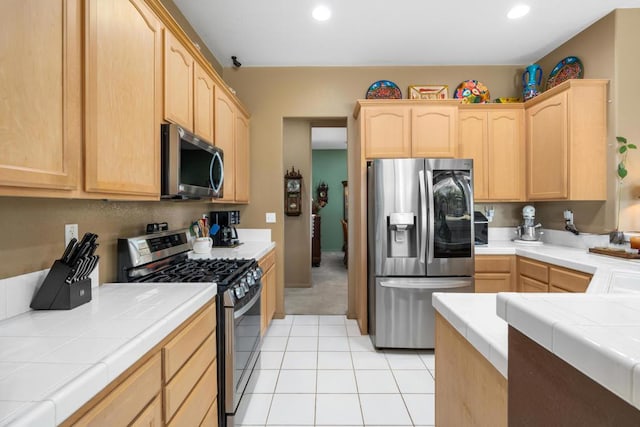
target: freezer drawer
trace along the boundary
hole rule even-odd
[[[392,348],[433,349],[435,344],[435,314],[432,302],[432,293],[437,292],[474,292],[473,278],[445,278],[429,279],[376,277],[375,282],[375,308],[373,313],[371,337],[374,346],[378,348]]]

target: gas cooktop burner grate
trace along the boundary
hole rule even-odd
[[[238,259],[234,260],[198,260],[188,259],[167,267],[163,269],[135,280],[137,282],[216,282],[219,286],[223,286],[231,282],[247,268],[253,263],[253,260]]]

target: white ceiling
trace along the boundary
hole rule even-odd
[[[243,67],[268,66],[382,66],[405,65],[523,65],[533,62],[616,8],[640,7],[640,0],[442,0],[438,2],[423,0],[173,0],[223,66],[231,66],[231,55],[237,56]],[[518,20],[508,20],[505,14],[517,3],[529,4],[532,12]],[[312,8],[322,3],[332,10],[331,20],[317,23],[311,16]]]

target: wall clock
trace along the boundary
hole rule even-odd
[[[284,210],[286,215],[291,216],[299,216],[302,212],[301,192],[302,190],[302,176],[299,170],[296,172],[292,166],[291,171],[287,171],[285,175],[284,189],[285,193],[285,203]]]
[[[325,182],[322,182],[318,185],[317,190],[317,197],[318,203],[320,207],[324,207],[328,202],[328,191],[329,187],[328,186]]]

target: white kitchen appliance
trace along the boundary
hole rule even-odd
[[[539,241],[541,236],[544,233],[540,230],[541,226],[541,223],[535,224],[535,206],[527,205],[522,208],[523,224],[516,227],[517,240],[525,241],[530,242],[535,242]]]

